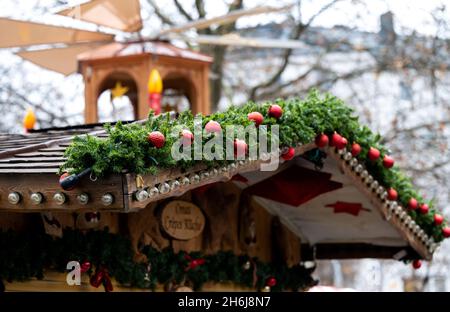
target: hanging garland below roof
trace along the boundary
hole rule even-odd
[[[195,290],[199,290],[205,282],[231,282],[257,290],[267,291],[298,290],[303,290],[318,284],[311,276],[312,271],[299,264],[289,268],[284,264],[269,264],[244,255],[237,256],[230,252],[221,251],[215,254],[205,255],[198,252],[187,253],[182,251],[177,253],[168,248],[160,251],[148,246],[144,247],[142,251],[149,261],[141,264],[133,261],[134,254],[129,240],[124,236],[109,233],[107,229],[103,231],[90,231],[85,234],[77,230],[66,229],[62,238],[54,238],[42,233],[34,233],[0,232],[0,249],[2,253],[0,260],[0,289],[4,289],[2,282],[24,281],[33,278],[43,279],[47,268],[62,272],[69,272],[66,268],[68,261],[78,261],[81,265],[81,271],[90,276],[90,282],[93,287],[103,286],[107,292],[114,290],[110,278],[115,278],[120,284],[126,287],[136,287],[154,290],[158,284],[165,285],[167,290],[174,290],[178,287],[189,287]]]

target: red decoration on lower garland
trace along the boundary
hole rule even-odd
[[[421,260],[414,260],[412,263],[413,268],[417,270],[418,269],[420,268],[422,264]]]
[[[197,259],[193,259],[190,255],[186,254],[185,255],[185,259],[189,261],[188,265],[185,269],[185,271],[190,271],[188,270],[194,269],[201,265],[205,264],[205,259],[201,258]]]
[[[83,262],[80,266],[81,272],[83,273],[87,272],[90,268],[91,266],[90,262],[87,261]]]
[[[113,291],[113,286],[108,272],[105,268],[99,267],[101,268],[98,268],[95,274],[91,276],[90,281],[90,283],[93,287],[98,288],[102,283],[106,292],[110,292]]]
[[[266,281],[266,286],[272,287],[276,286],[277,282],[276,278],[274,277],[269,277]]]

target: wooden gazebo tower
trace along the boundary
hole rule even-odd
[[[174,89],[179,91],[187,97],[190,103],[190,110],[194,113],[210,114],[209,87],[209,66],[212,61],[211,57],[185,49],[181,49],[165,42],[156,41],[145,43],[113,43],[81,54],[78,58],[79,72],[83,75],[85,84],[85,123],[98,123],[98,98],[102,92],[113,87],[118,80],[128,88],[128,96],[133,105],[135,119],[145,119],[149,113],[147,86],[148,77],[152,69],[157,69],[162,76],[164,89]]]

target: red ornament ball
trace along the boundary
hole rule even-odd
[[[63,181],[66,178],[70,176],[71,175],[67,172],[63,173],[60,177],[59,180],[60,184],[62,180]],[[68,188],[65,189],[67,190],[72,190],[74,189],[76,185],[74,184],[72,187]]]
[[[422,263],[420,260],[414,260],[412,264],[413,268],[417,270],[418,269],[421,267]]]
[[[205,131],[209,133],[214,133],[221,132],[222,130],[221,125],[217,122],[213,120],[210,120],[205,126]]]
[[[335,147],[337,147],[341,142],[343,137],[337,133],[335,131],[331,137],[331,140],[329,145]]]
[[[392,188],[389,188],[387,192],[388,196],[387,196],[389,200],[397,200],[398,196],[398,194],[396,190]]]
[[[315,139],[315,143],[317,147],[322,148],[329,144],[329,139],[327,135],[323,134],[319,134]]]
[[[359,155],[361,151],[361,146],[357,143],[353,143],[351,150],[351,153],[353,157],[355,157]]]
[[[392,168],[394,164],[394,159],[391,157],[387,155],[385,155],[383,159],[383,166],[386,168]]]
[[[248,147],[246,142],[244,140],[236,139],[234,142],[234,153],[235,157],[243,157],[246,155]]]
[[[427,214],[429,211],[429,206],[427,204],[423,204],[421,205],[419,210],[421,214]]]
[[[157,148],[161,148],[164,146],[165,142],[165,137],[161,132],[157,131],[150,132],[147,138],[148,142],[152,144],[153,146]]]
[[[275,277],[269,277],[266,281],[266,286],[273,287],[277,284],[277,281]]]
[[[344,149],[348,143],[347,139],[345,137],[341,137],[341,140],[337,143],[336,148],[340,150],[340,149]]]
[[[293,147],[289,147],[286,152],[284,152],[281,156],[283,159],[287,161],[292,159],[295,155],[295,149]]]
[[[193,133],[189,130],[185,129],[186,130],[182,130],[181,134],[182,138],[182,144],[185,146],[190,146],[192,143],[194,139],[194,137]]]
[[[370,148],[368,154],[368,158],[372,161],[376,161],[380,156],[380,151],[378,149],[371,147]]]
[[[442,229],[442,233],[445,238],[446,238],[450,237],[450,227],[445,227]]]
[[[59,181],[61,181],[69,176],[69,174],[70,173],[66,172],[64,173],[60,176]]]
[[[252,112],[248,114],[248,119],[254,122],[256,126],[258,126],[263,123],[264,118],[262,114],[258,112]]]
[[[278,105],[274,104],[270,106],[268,111],[268,115],[277,119],[278,119],[282,116],[283,112],[282,108]]]
[[[84,262],[80,265],[80,269],[82,273],[83,273],[87,272],[90,268],[91,266],[90,262],[86,261]]]
[[[440,225],[442,224],[444,220],[443,216],[439,214],[435,214],[434,217],[434,221],[435,225]]]
[[[418,206],[418,203],[416,199],[415,198],[411,198],[408,203],[408,208],[412,210],[416,210]]]

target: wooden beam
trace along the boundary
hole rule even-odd
[[[125,211],[125,206],[123,194],[123,186],[122,175],[110,175],[109,177],[92,181],[88,177],[84,177],[74,190],[64,191],[59,184],[59,177],[55,174],[17,174],[13,173],[0,175],[0,211],[23,212],[40,212],[51,211],[62,212],[85,211],[114,211],[121,212]],[[30,199],[30,195],[36,192],[43,194],[43,200],[41,204],[34,205]],[[8,195],[12,192],[20,193],[21,199],[18,204],[12,204],[8,202]],[[57,205],[53,198],[54,194],[61,191],[66,197],[66,202],[61,205]],[[102,196],[107,193],[113,194],[114,201],[110,206],[106,206],[101,202]],[[87,193],[89,196],[89,201],[87,205],[83,205],[78,202],[77,196],[82,193]]]
[[[313,246],[306,244],[301,245],[302,261],[317,259],[355,259],[368,258],[391,259],[395,259],[396,254],[406,251],[406,257],[410,259],[419,258],[419,256],[415,250],[409,246],[381,246],[361,243],[327,244],[318,244]]]

